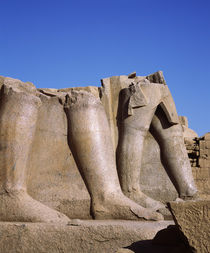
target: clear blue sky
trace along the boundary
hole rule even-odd
[[[163,70],[168,85],[174,98],[179,115],[184,115],[188,117],[190,127],[197,131],[200,136],[210,131],[210,4],[210,0],[93,0],[0,0],[0,75],[7,76],[33,82],[38,87],[60,88],[64,87],[94,85],[100,85],[100,79],[114,75],[127,74],[136,70],[138,75],[146,75],[159,70]]]

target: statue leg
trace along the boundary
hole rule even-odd
[[[163,219],[161,215],[152,210],[146,209],[140,206],[125,196],[122,192],[120,186],[116,168],[116,162],[113,148],[111,140],[110,130],[104,109],[99,99],[96,99],[92,94],[85,92],[73,92],[67,97],[66,106],[66,112],[68,120],[68,124],[69,144],[74,156],[76,162],[85,182],[91,197],[91,208],[93,215],[96,219],[130,219],[134,220],[138,219],[157,220]]]
[[[184,140],[181,126],[180,124],[170,125],[167,120],[164,113],[163,114],[159,106],[152,121],[151,128],[152,133],[157,140],[160,146],[161,152],[161,156],[164,166],[180,197],[184,199],[187,198],[192,198],[197,193],[197,189],[194,183],[191,166],[189,160],[186,149],[184,144]]]
[[[0,220],[3,221],[39,222],[53,222],[68,221],[68,218],[64,215],[46,206],[35,200],[27,194],[26,185],[26,178],[27,162],[34,135],[36,123],[38,108],[41,103],[40,99],[34,95],[34,89],[26,88],[25,87],[19,88],[17,84],[15,87],[14,79],[11,79],[13,83],[12,85],[3,85],[0,98],[0,162],[1,166],[0,171]]]
[[[141,166],[143,149],[145,137],[146,136],[153,116],[156,109],[149,106],[140,107],[140,108],[133,109],[133,115],[129,116],[125,118],[119,122],[119,141],[117,151],[117,165],[120,182],[123,192],[126,196],[133,200],[137,203],[145,207],[150,208],[157,210],[165,207],[162,203],[151,198],[146,195],[141,191],[140,186],[140,179],[141,171],[140,173]]]

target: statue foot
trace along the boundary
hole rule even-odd
[[[101,200],[93,201],[92,210],[93,210],[94,218],[97,219],[115,219],[134,220],[155,220],[153,221],[163,220],[163,216],[159,213],[158,213],[151,209],[147,209],[137,204],[122,194],[109,194],[107,197],[107,195]]]
[[[171,220],[173,219],[169,210],[167,206],[168,205],[165,205],[159,201],[153,199],[149,197],[145,194],[140,191],[135,191],[126,195],[134,201],[144,207],[147,208],[151,209],[158,212],[159,213],[164,217],[164,220]]]
[[[140,205],[146,208],[149,208],[155,210],[164,209],[166,206],[162,203],[159,201],[153,199],[144,194],[143,192],[139,191],[132,191],[134,192],[129,192],[125,193],[126,196]]]
[[[193,187],[193,186],[191,187],[189,186],[186,192],[182,193],[181,193],[179,197],[183,200],[198,200],[199,198],[199,193],[197,189],[198,188]]]
[[[63,214],[48,207],[38,201],[35,200],[26,193],[25,191],[21,190],[22,191],[6,192],[0,195],[0,221],[33,222],[59,222],[68,223],[69,219],[68,217]]]

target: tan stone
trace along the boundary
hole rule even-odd
[[[125,76],[119,76],[102,79],[101,100],[104,106],[110,126],[112,139],[114,148],[117,148],[117,154],[118,172],[123,192],[130,198],[139,203],[144,203],[144,205],[151,203],[149,199],[142,194],[142,190],[155,198],[160,199],[160,191],[164,192],[161,197],[166,199],[171,197],[175,192],[173,186],[167,182],[166,175],[160,161],[160,148],[164,147],[167,152],[162,152],[162,162],[164,162],[169,174],[175,172],[180,167],[180,175],[177,179],[176,188],[181,180],[185,181],[189,180],[193,181],[190,164],[183,146],[183,133],[180,127],[178,118],[173,100],[161,72],[157,72],[145,78],[136,76],[132,79]],[[158,143],[152,140],[147,132],[149,128],[153,131],[153,135]],[[161,188],[165,181],[171,190],[168,191]],[[148,183],[145,179],[148,172],[152,176]],[[177,160],[184,161],[184,164],[175,165]],[[181,183],[184,187],[178,191],[183,190],[188,183]],[[162,131],[162,125],[165,124],[164,129],[168,129],[168,131]],[[164,142],[167,142],[168,148],[165,148]],[[188,176],[184,179],[184,170]],[[179,195],[189,194],[190,190],[189,191]],[[176,176],[172,175],[173,183]],[[141,189],[139,189],[139,180],[141,183]],[[172,151],[174,146],[179,147]],[[171,135],[175,136],[173,140],[171,139]],[[177,144],[173,145],[176,138]],[[147,140],[149,144],[146,149]],[[170,162],[167,162],[170,155]],[[129,161],[132,156],[132,163]],[[154,181],[159,182],[154,185]],[[174,153],[174,158],[171,157]],[[161,176],[158,172],[161,171]]]
[[[37,126],[30,154],[30,160],[28,164],[28,191],[34,198],[51,207],[63,213],[72,218],[91,219],[90,210],[90,197],[84,182],[78,169],[68,144],[67,135],[67,120],[66,115],[63,109],[63,105],[59,102],[59,98],[56,96],[47,96],[43,94],[40,97],[42,104],[38,113]]]
[[[205,143],[205,148],[210,149],[210,140],[206,140]]]
[[[179,116],[180,124],[188,128],[188,120],[186,116]]]
[[[185,126],[181,127],[183,128],[183,134],[184,138],[188,138],[193,139],[199,136],[198,135],[194,130],[193,130]]]
[[[145,139],[143,152],[142,163],[140,170],[141,175],[140,178],[140,186],[143,192],[149,196],[155,199],[159,200],[163,202],[167,202],[175,199],[179,196],[175,188],[167,174],[165,169],[161,161],[160,156],[160,147],[150,132],[148,132]]]
[[[0,90],[4,82],[5,77],[1,76],[0,77]]]
[[[200,149],[205,149],[205,141],[203,140],[199,140],[199,143]]]
[[[120,248],[126,247],[137,241],[144,240],[151,240],[159,230],[163,229],[175,222],[171,221],[151,222],[141,221],[143,222],[135,221],[103,221],[83,220],[78,224],[73,224],[69,223],[68,225],[57,223],[50,224],[48,223],[23,223],[19,222],[15,223],[10,223],[4,222],[0,223],[0,232],[1,236],[0,243],[0,253],[58,253],[62,252],[69,253],[115,253]]]
[[[200,149],[200,157],[206,157],[204,158],[210,159],[210,149]],[[209,158],[208,157],[209,155]]]
[[[136,72],[131,72],[133,73],[128,74],[128,78],[135,78],[136,76]]]
[[[32,83],[24,83],[16,79],[4,78],[1,95],[0,139],[2,147],[1,152],[1,173],[0,218],[4,221],[57,222],[55,221],[67,222],[68,218],[63,213],[72,218],[90,218],[90,212],[93,218],[100,219],[123,219],[140,220],[144,219],[155,220],[163,219],[162,215],[154,210],[144,208],[128,198],[121,192],[115,161],[115,156],[110,137],[110,131],[104,109],[97,94],[99,88],[80,88],[59,90],[53,89],[42,89],[38,92]],[[79,196],[78,188],[83,189],[75,183],[75,178],[70,175],[76,189],[74,193],[69,180],[64,185],[65,171],[63,164],[71,158],[72,153],[74,157],[69,163],[77,164],[76,169],[81,181],[81,185],[85,186],[86,194],[88,190],[91,196],[91,202],[78,201],[78,205],[74,205],[74,199],[69,201],[70,191]],[[37,179],[39,191],[33,191],[33,182]],[[49,192],[51,196],[47,195],[44,189],[46,185],[50,188]],[[37,132],[43,134],[41,139],[35,137]],[[35,174],[28,164],[28,160],[35,169]],[[42,200],[36,195],[41,191]],[[34,167],[31,161],[33,158],[29,155],[34,155]],[[40,144],[44,144],[44,149],[40,150]],[[61,138],[55,138],[56,134],[61,135]],[[80,202],[86,208],[81,208]],[[28,178],[26,172],[31,173]],[[38,162],[41,166],[37,168]],[[55,170],[51,170],[54,165]],[[79,175],[79,170],[82,176]]]
[[[202,179],[198,179],[196,180],[196,184],[198,188],[199,192],[199,195],[206,195],[204,199],[209,198],[210,196],[210,181],[209,176],[208,178]],[[202,198],[203,200],[203,197]]]
[[[199,158],[198,163],[200,167],[205,168],[203,167],[208,167],[209,165],[209,163],[207,159]]]
[[[122,248],[120,249],[119,249],[115,252],[118,253],[134,253],[134,251],[127,249]]]
[[[150,75],[149,75],[146,77],[150,82],[155,83],[159,83],[167,85],[166,84],[166,82],[164,78],[163,73],[162,71],[158,71],[154,73]]]
[[[188,240],[190,246],[194,248],[198,253],[206,253],[210,252],[210,201],[189,201],[185,202],[170,202],[169,205],[171,211],[174,218],[175,223],[177,224]]]
[[[209,132],[205,134],[204,137],[205,140],[210,140],[210,132]]]
[[[53,217],[64,217],[61,213],[73,218],[119,219],[162,219],[162,216],[154,211],[165,207],[162,203],[145,195],[140,188],[140,171],[145,140],[150,126],[158,143],[148,145],[148,149],[154,149],[147,155],[146,165],[148,160],[154,161],[154,152],[159,164],[152,166],[155,172],[154,177],[148,177],[151,173],[145,169],[144,177],[150,181],[148,185],[156,184],[158,191],[152,188],[155,197],[160,200],[165,200],[172,197],[168,190],[163,191],[165,182],[159,175],[159,182],[155,175],[160,174],[156,168],[160,167],[166,179],[166,174],[161,166],[159,144],[162,151],[163,161],[180,196],[192,196],[196,192],[189,163],[183,141],[183,136],[174,102],[161,72],[157,72],[147,77],[141,77],[136,75],[111,77],[102,80],[102,88],[92,87],[69,88],[60,90],[52,89],[36,89],[34,85],[28,82],[24,83],[18,80],[9,78],[1,78],[2,87],[1,92],[1,109],[0,120],[1,142],[5,148],[1,149],[1,176],[0,180],[2,193],[1,216],[2,220],[53,221]],[[24,209],[28,210],[26,217],[20,215]],[[118,147],[117,155],[118,167],[115,158],[116,147]],[[135,130],[135,134],[130,135],[129,128]],[[131,182],[126,182],[123,178],[130,178]],[[125,96],[119,103],[123,91]],[[126,131],[121,131],[124,126],[128,127]],[[29,205],[25,205],[24,199],[28,201]],[[15,208],[21,203],[21,208]],[[34,200],[34,209],[31,204]],[[18,214],[13,215],[16,209]],[[48,215],[41,216],[42,212]],[[121,182],[120,188],[118,175]],[[37,205],[40,212],[36,211]],[[128,98],[128,104],[124,101]],[[164,196],[160,197],[162,191]],[[125,197],[125,193],[129,198]],[[29,216],[33,213],[33,217]]]
[[[209,168],[202,167],[201,169],[200,167],[196,169],[196,179],[204,179],[205,180],[209,178]]]

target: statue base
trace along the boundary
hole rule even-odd
[[[157,233],[159,231],[175,223],[172,221],[141,221],[107,220],[103,221],[95,220],[74,220],[68,224],[52,223],[33,223],[11,222],[0,222],[0,253],[16,253],[14,252],[23,253],[44,253],[48,252],[53,253],[77,253],[99,253],[115,253],[120,248],[128,246],[135,242],[153,239]]]

